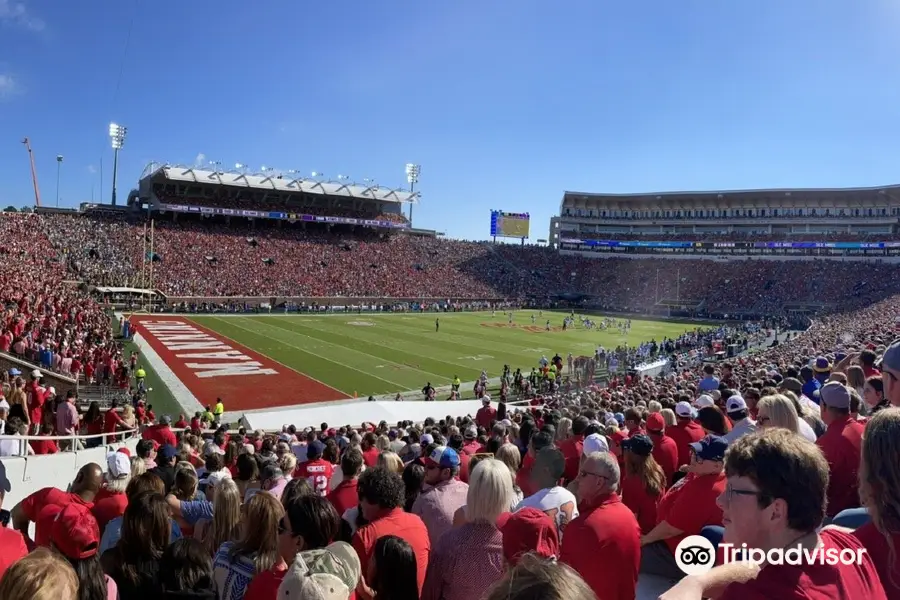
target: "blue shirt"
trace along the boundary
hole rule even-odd
[[[121,538],[121,533],[123,517],[117,517],[106,524],[100,545],[100,555],[115,546]],[[178,524],[174,520],[170,520],[171,526],[170,543],[174,542],[182,537],[182,533]]]
[[[193,526],[202,519],[213,520],[213,504],[206,500],[195,500],[193,501],[182,501],[180,504],[181,512],[181,516],[184,521]]]
[[[818,404],[819,402],[819,398],[817,393],[821,387],[821,383],[816,379],[814,378],[804,383],[801,389],[803,395],[804,395]]]
[[[699,390],[704,391],[709,391],[718,390],[720,383],[719,379],[712,376],[708,376],[700,381],[698,386]]]

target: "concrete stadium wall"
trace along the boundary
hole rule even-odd
[[[133,438],[124,442],[75,452],[60,452],[56,454],[21,457],[0,457],[0,487],[5,493],[1,507],[10,510],[20,501],[35,491],[47,487],[56,487],[64,489],[73,481],[79,469],[88,463],[97,463],[106,473],[107,469],[106,454],[122,447],[128,447],[133,456],[139,438]]]

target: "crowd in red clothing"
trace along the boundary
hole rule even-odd
[[[519,597],[510,590],[539,571],[545,586],[562,577],[574,588],[559,597],[634,599],[639,575],[648,574],[677,582],[669,597],[702,597],[717,582],[725,589],[720,598],[899,598],[900,591],[890,573],[898,566],[891,545],[900,535],[894,516],[900,494],[900,475],[894,468],[900,448],[900,403],[900,343],[894,344],[900,298],[894,297],[860,310],[818,318],[810,329],[773,348],[698,369],[679,366],[657,378],[629,378],[624,385],[549,395],[525,410],[485,402],[473,417],[353,426],[284,427],[281,432],[202,433],[207,415],[177,419],[184,432],[173,430],[166,415],[155,425],[149,412],[135,456],[110,453],[105,475],[99,465],[85,465],[67,493],[53,487],[37,491],[15,507],[0,555],[3,579],[16,576],[16,560],[35,547],[52,547],[68,561],[95,559],[54,538],[54,523],[72,518],[88,524],[95,543],[112,538],[97,556],[101,583],[124,597],[181,597],[160,577],[173,542],[194,549],[207,577],[179,585],[211,599],[276,598],[291,586],[298,561],[307,566],[324,552],[338,569],[324,569],[343,583],[341,598],[406,597],[432,599]],[[770,565],[752,575],[716,567],[708,575],[684,577],[674,558],[681,541],[696,534],[712,542],[778,549],[794,544],[867,552],[858,565]],[[135,538],[140,531],[160,531],[160,537]],[[129,568],[140,556],[141,572]]]
[[[662,302],[682,301],[710,313],[781,314],[792,302],[819,305],[829,311],[867,305],[900,291],[900,266],[882,262],[844,262],[820,260],[774,261],[755,259],[745,261],[645,259],[562,257],[553,249],[535,246],[499,245],[403,235],[386,237],[372,230],[338,233],[292,226],[272,227],[262,223],[233,222],[229,224],[183,218],[178,221],[157,220],[153,250],[159,260],[154,271],[154,286],[172,296],[286,296],[522,298],[528,296],[544,297],[567,292],[594,295],[599,308],[645,312]],[[146,250],[143,222],[119,217],[42,216],[44,226],[61,259],[90,284],[150,285],[141,279],[140,264]],[[840,286],[822,284],[828,281],[841,281]]]

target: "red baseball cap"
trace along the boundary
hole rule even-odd
[[[96,519],[86,506],[75,503],[70,503],[59,512],[52,526],[50,533],[50,540],[57,549],[68,558],[76,560],[83,560],[94,556],[99,552],[100,542],[100,530]]]
[[[498,522],[498,527],[502,534],[502,544],[504,556],[510,565],[516,565],[522,555],[533,552],[545,558],[557,557],[559,553],[559,539],[555,522],[546,513],[531,507],[525,507],[511,514],[502,515]]]
[[[655,432],[659,432],[664,431],[666,427],[664,418],[661,413],[651,413],[647,418],[646,423],[646,427],[647,431]]]

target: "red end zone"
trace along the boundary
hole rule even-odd
[[[347,397],[345,393],[301,374],[219,334],[185,318],[160,315],[132,315],[130,319],[135,331],[154,349],[173,373],[204,406],[213,404],[218,397],[222,397],[227,411],[238,411],[279,407],[343,399]]]

